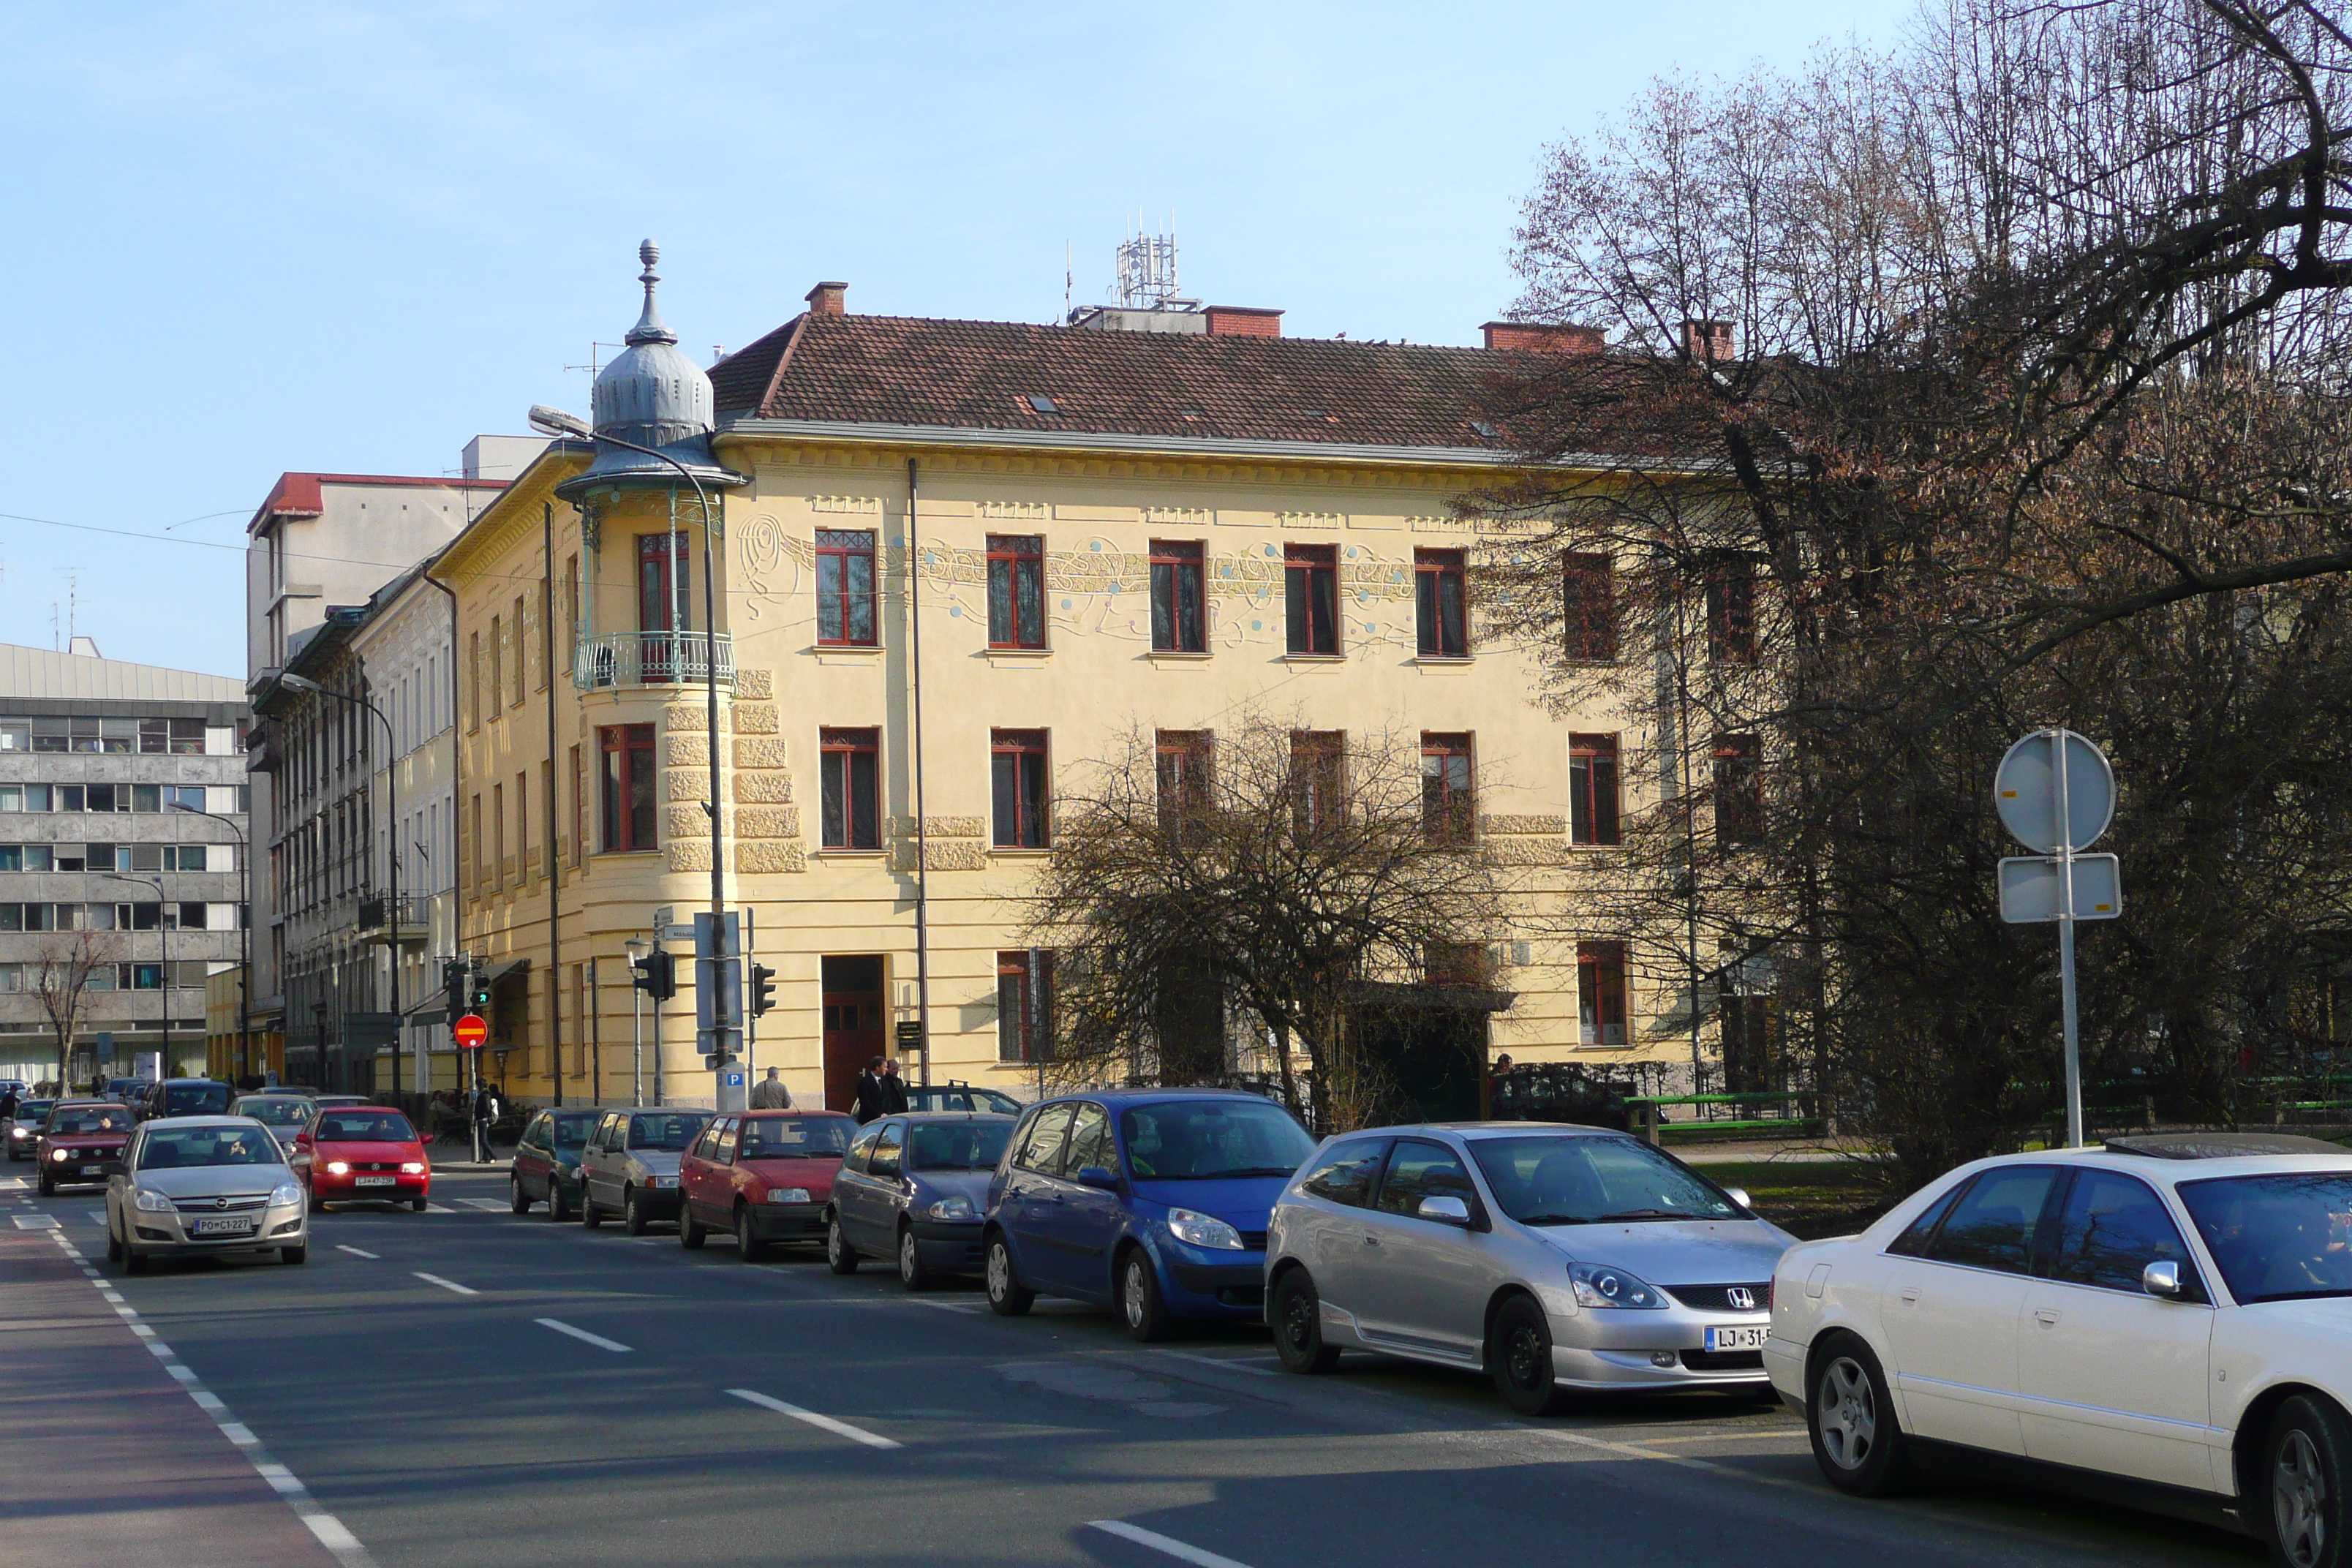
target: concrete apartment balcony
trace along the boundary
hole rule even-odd
[[[576,651],[573,679],[582,690],[649,688],[702,684],[707,679],[706,653],[709,651],[705,634],[689,632],[617,632],[583,638]],[[720,632],[716,638],[717,679],[720,684],[732,687],[736,676],[730,636]]]
[[[371,944],[389,944],[396,941],[401,951],[422,950],[430,937],[431,900],[429,895],[404,895],[398,900],[396,927],[393,916],[393,900],[381,895],[360,900],[358,924],[362,939]]]

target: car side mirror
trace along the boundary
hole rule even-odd
[[[1117,1175],[1108,1169],[1098,1166],[1088,1166],[1077,1171],[1076,1179],[1081,1186],[1115,1192],[1118,1184]]]
[[[1427,1220],[1466,1226],[1471,1221],[1470,1212],[1464,1199],[1450,1195],[1436,1195],[1424,1198],[1416,1210],[1418,1217]]]
[[[2142,1288],[2149,1295],[2168,1300],[2177,1300],[2181,1297],[2183,1289],[2179,1266],[2177,1262],[2163,1260],[2148,1263],[2144,1268],[2141,1279]]]
[[[1753,1206],[1750,1195],[1745,1189],[1738,1187],[1725,1188],[1726,1195],[1738,1207],[1744,1210],[1751,1210]]]

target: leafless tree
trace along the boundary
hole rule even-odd
[[[1055,1074],[1066,1081],[1202,1082],[1261,1058],[1292,1108],[1327,1129],[1360,1124],[1390,1101],[1391,1077],[1353,1026],[1372,984],[1474,981],[1479,955],[1516,905],[1521,874],[1478,847],[1475,806],[1424,782],[1417,737],[1314,731],[1253,713],[1221,734],[1135,734],[1059,803],[1055,853],[1030,901],[1032,940],[1055,951]],[[1228,1016],[1272,1048],[1227,1054]],[[1314,1087],[1306,1093],[1294,1071],[1294,1050],[1304,1053]]]
[[[58,1047],[61,1091],[68,1086],[73,1045],[79,1036],[95,975],[114,963],[113,943],[105,933],[84,930],[55,935],[39,946],[37,958],[27,965],[26,989],[33,995]]]

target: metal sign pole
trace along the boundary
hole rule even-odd
[[[2066,732],[2063,728],[2050,731],[2056,798],[2057,846],[2060,903],[2058,914],[2068,1147],[2084,1147],[2084,1137],[2076,995],[2073,828],[2065,747]]]
[[[643,1086],[643,992],[633,987],[633,1047],[632,1054],[633,1074],[633,1106],[642,1107],[644,1103]]]

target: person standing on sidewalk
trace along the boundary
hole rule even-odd
[[[757,1110],[791,1109],[792,1101],[788,1088],[781,1079],[779,1067],[768,1067],[766,1079],[754,1087],[750,1097],[749,1109]]]
[[[499,1112],[499,1101],[486,1082],[478,1086],[472,1110],[472,1118],[475,1133],[476,1163],[488,1163],[491,1158],[491,1131]]]
[[[887,1113],[887,1093],[882,1076],[885,1059],[878,1056],[872,1058],[856,1081],[855,1098],[852,1114],[860,1123],[869,1123]]]
[[[883,1063],[881,1085],[884,1114],[904,1114],[910,1109],[906,1081],[901,1075],[898,1059],[890,1058]]]

